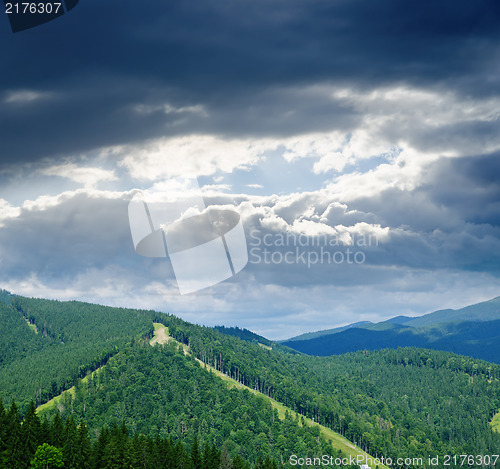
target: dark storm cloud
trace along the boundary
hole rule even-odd
[[[445,205],[455,212],[460,214],[460,218],[466,222],[475,225],[483,225],[500,228],[500,181],[498,177],[500,173],[500,151],[490,154],[464,157],[456,159],[444,159],[436,163],[433,177],[424,189],[429,191],[436,204]]]
[[[135,255],[128,226],[127,203],[121,200],[90,197],[83,192],[66,199],[62,196],[56,206],[49,206],[45,209],[23,210],[18,218],[6,221],[0,232],[0,255],[4,269],[10,278],[23,277],[31,271],[50,278],[62,278],[74,276],[88,268],[101,268],[128,256],[134,261]]]
[[[351,111],[313,99],[306,102],[299,96],[274,91],[327,82],[343,86],[367,88],[393,84],[440,87],[460,93],[490,95],[498,91],[499,2],[493,1],[461,2],[339,1],[284,0],[256,1],[155,1],[131,2],[86,0],[62,18],[18,34],[11,34],[5,19],[2,31],[2,74],[0,94],[0,157],[4,163],[83,151],[101,146],[138,141],[147,138],[195,131],[239,135],[292,133],[346,126],[354,117]],[[169,114],[161,112],[139,113],[133,109],[139,104],[155,106],[158,102],[177,107],[202,105],[210,116]],[[9,93],[20,90],[48,93],[45,98],[9,102]]]
[[[427,269],[460,269],[476,271],[486,271],[498,275],[500,264],[500,183],[498,179],[500,172],[500,153],[440,159],[427,165],[420,185],[410,192],[394,188],[383,190],[377,196],[357,199],[349,204],[349,209],[373,214],[374,221],[382,226],[391,228],[390,242],[380,244],[370,252],[370,261],[375,265],[396,265]]]

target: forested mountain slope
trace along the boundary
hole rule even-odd
[[[286,340],[278,341],[282,343],[294,341],[299,341],[308,340],[327,335],[334,334],[338,333],[351,328],[361,327],[370,325],[372,323],[368,321],[360,321],[348,325],[331,329],[322,330],[318,331],[304,333]]]
[[[403,324],[415,327],[436,324],[453,321],[471,321],[475,322],[486,321],[491,321],[500,319],[500,297],[497,297],[490,300],[467,306],[456,310],[450,309],[436,311],[416,318],[409,318]]]
[[[197,357],[293,408],[344,434],[352,441],[357,441],[372,454],[386,454],[407,456],[435,452],[442,453],[471,451],[498,452],[500,436],[492,432],[489,422],[500,405],[500,367],[490,363],[444,352],[411,348],[373,352],[360,352],[335,357],[317,358],[266,350],[251,344],[245,344],[233,337],[221,337],[212,329],[193,326],[171,316],[167,322],[171,332],[177,339],[189,344]]]
[[[238,455],[251,464],[267,457],[285,463],[285,458],[294,452],[309,457],[325,455],[337,456],[331,445],[319,435],[319,430],[309,429],[290,417],[284,420],[278,419],[278,414],[264,398],[255,395],[246,390],[229,389],[224,381],[202,367],[191,355],[187,354],[173,342],[162,346],[151,347],[145,342],[137,342],[111,358],[104,368],[91,379],[82,383],[77,383],[74,398],[68,392],[59,405],[42,412],[42,416],[60,412],[64,420],[72,416],[85,421],[92,432],[115,421],[124,422],[132,432],[156,435],[182,441],[190,448],[196,436],[201,446],[214,444],[219,448],[225,447],[231,457]]]
[[[496,454],[500,445],[500,435],[493,432],[488,422],[500,407],[500,366],[450,353],[412,348],[356,353],[324,358],[292,354],[278,348],[267,348],[220,333],[212,328],[196,326],[170,315],[145,311],[125,310],[73,302],[53,302],[15,297],[13,306],[5,306],[1,322],[18,331],[18,341],[15,345],[4,327],[0,331],[0,355],[5,358],[0,366],[0,391],[7,401],[50,396],[52,379],[66,387],[74,383],[78,385],[75,397],[61,408],[64,417],[71,415],[84,418],[93,432],[103,425],[109,426],[113,420],[125,421],[132,431],[165,436],[189,442],[197,435],[208,441],[227,436],[230,449],[241,455],[250,447],[254,458],[266,453],[287,459],[292,452],[324,451],[322,439],[312,441],[297,428],[290,433],[277,421],[278,430],[273,430],[273,412],[241,391],[229,390],[212,374],[196,363],[195,357],[238,381],[339,432],[373,455],[396,458],[451,454]],[[186,356],[172,344],[161,347],[150,347],[149,340],[153,331],[153,321],[162,322],[176,339],[189,347],[193,356]],[[78,384],[77,379],[107,361],[103,371]],[[24,317],[36,324],[38,334],[31,330]],[[257,417],[251,410],[255,408],[263,411]],[[98,360],[102,353],[107,353],[101,364]],[[214,408],[223,409],[212,414]]]
[[[85,376],[88,370],[92,370],[105,363],[107,359],[133,338],[150,335],[153,329],[152,320],[154,314],[150,312],[100,306],[73,301],[67,302],[26,298],[13,295],[10,305],[0,300],[0,398],[9,403],[14,397],[24,410],[30,399],[35,399],[37,404],[44,402],[71,386],[76,378]]]
[[[213,328],[224,334],[233,336],[238,337],[243,340],[256,343],[260,343],[271,347],[274,343],[270,340],[251,331],[237,327],[216,326]]]
[[[325,427],[320,425],[265,396],[207,365],[195,358],[194,363],[201,364],[204,372],[208,371],[215,386],[209,386],[201,396],[207,412],[204,416],[210,415],[209,422],[201,425],[198,429],[189,428],[191,420],[186,413],[169,412],[169,416],[176,416],[172,420],[170,433],[165,427],[159,432],[186,441],[188,432],[193,440],[195,436],[201,441],[217,441],[217,447],[224,446],[235,459],[238,454],[252,460],[259,457],[252,448],[264,449],[267,456],[261,453],[262,460],[266,457],[286,463],[285,454],[292,455],[295,448],[305,457],[323,457],[318,452],[320,442],[328,441],[325,455],[346,460],[366,461],[370,467],[375,468],[377,464],[370,461],[374,459],[340,435]],[[100,396],[106,403],[108,400],[104,398],[110,387],[103,383],[104,370],[112,368],[118,358],[123,358],[125,354],[119,354],[109,360],[106,366],[78,382],[76,386],[65,392],[38,408],[39,415],[48,416],[61,413],[68,418],[77,414],[83,419],[90,402],[89,395]],[[235,432],[234,416],[247,415],[249,404],[254,409],[272,410],[273,429],[281,428],[283,431],[277,439],[268,432],[265,436],[261,431],[260,440],[249,446],[250,450],[242,448],[234,441],[242,438],[242,432]],[[155,322],[155,337],[149,341],[150,345],[169,343],[170,350],[176,352],[192,361],[192,355],[187,345],[181,344],[168,335],[168,328]],[[172,383],[162,384],[162,390],[172,386],[176,389],[179,384],[184,385],[183,398],[187,394],[189,399],[190,384],[176,379]],[[246,432],[246,438],[242,441],[251,442],[252,433],[245,430],[256,429],[255,422],[246,422],[238,427]],[[87,420],[96,432],[100,425],[110,424],[110,417],[102,416],[101,422]],[[222,406],[218,404],[226,393],[227,388],[232,389],[231,404]],[[153,416],[146,413],[143,417],[146,429],[150,429]],[[171,369],[168,359],[169,355],[163,354],[160,367],[164,365]],[[222,435],[220,423],[226,416],[229,408],[229,421],[222,426],[225,431]],[[210,405],[210,400],[206,400],[212,393],[216,394],[216,405]],[[132,420],[128,422],[132,427],[136,427],[136,414],[132,412]],[[155,408],[165,405],[156,394]],[[119,390],[114,389],[113,393],[125,394],[131,390],[122,390],[121,385]],[[166,401],[168,406],[181,401],[180,399]],[[193,400],[200,401],[200,395],[196,392]],[[276,418],[285,422],[274,425]],[[147,394],[147,389],[141,388],[141,394]],[[206,373],[201,373],[202,380],[207,378]],[[380,469],[386,469],[385,465],[379,464]],[[124,398],[120,402],[126,402],[131,400]],[[211,431],[209,436],[206,433],[209,427]],[[290,427],[290,422],[297,424]],[[254,400],[257,395],[259,400]]]

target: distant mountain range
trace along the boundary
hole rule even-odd
[[[354,323],[349,325],[325,330],[305,333],[295,337],[289,339],[284,341],[280,341],[280,343],[288,342],[293,341],[301,341],[313,339],[323,336],[332,334],[344,331],[351,328],[361,327],[363,326],[373,324],[369,321],[362,321]]]
[[[450,309],[436,311],[419,317],[398,316],[379,323],[361,322],[338,328],[308,333],[280,342],[281,344],[310,355],[324,356],[340,354],[360,350],[373,350],[411,346],[447,351],[482,359],[500,364],[500,296],[493,299],[456,310]]]

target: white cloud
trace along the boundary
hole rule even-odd
[[[3,221],[6,220],[18,217],[20,215],[21,211],[20,207],[16,207],[12,205],[7,201],[3,199],[0,199],[0,227],[4,226],[3,225]]]
[[[86,187],[95,187],[99,182],[108,181],[114,181],[118,179],[113,171],[95,167],[88,167],[80,166],[74,163],[67,163],[65,164],[54,165],[40,170],[40,173],[47,176],[57,176],[69,179],[85,186]]]
[[[200,104],[196,105],[175,107],[169,103],[165,103],[158,105],[153,105],[139,104],[133,107],[135,111],[140,114],[149,114],[157,112],[161,112],[167,114],[194,114],[198,115],[202,117],[208,117],[209,115],[207,111],[204,106]]]
[[[362,198],[374,197],[389,189],[397,189],[404,192],[412,191],[426,182],[426,168],[433,162],[440,158],[440,154],[428,153],[420,153],[412,149],[405,149],[389,162],[380,164],[374,168],[365,172],[355,171],[337,176],[326,188],[338,201],[347,202]]]
[[[126,168],[132,177],[136,179],[154,181],[166,178],[179,177],[194,177],[214,174],[219,171],[226,173],[230,173],[236,169],[244,169],[258,163],[264,153],[275,148],[277,144],[272,140],[259,140],[255,141],[238,139],[230,140],[224,140],[210,135],[190,135],[192,136],[159,139],[139,145],[122,146],[111,149],[113,156],[118,159],[118,165]]]
[[[79,189],[72,191],[66,191],[54,196],[42,195],[33,200],[25,200],[22,205],[22,209],[34,212],[44,211],[62,204],[79,196],[84,196],[95,199],[120,199],[128,197],[129,192],[107,191],[92,189]]]
[[[232,187],[230,184],[207,184],[202,186],[201,190],[202,190],[204,196],[214,195],[218,195],[221,192],[231,191]]]
[[[52,98],[54,95],[53,93],[45,92],[34,90],[13,90],[5,93],[4,102],[8,104],[18,104],[23,105],[32,103],[36,101],[44,100]]]

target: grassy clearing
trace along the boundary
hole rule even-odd
[[[258,343],[258,345],[267,350],[272,350],[272,347],[261,343]]]
[[[499,433],[500,433],[500,411],[496,414],[495,414],[490,424],[492,425],[493,430]]]
[[[38,331],[36,325],[31,323],[26,319],[25,320],[29,328],[36,334],[38,334]]]
[[[47,411],[55,408],[56,406],[61,412],[64,407],[63,403],[69,396],[74,397],[76,391],[74,386],[69,389],[64,391],[59,395],[55,397],[46,403],[45,403],[36,408],[38,414],[42,414]],[[81,379],[81,383],[84,384],[88,382],[90,377],[93,377],[102,370],[103,367],[101,367],[96,370],[90,374]]]
[[[333,448],[342,451],[344,457],[352,457],[355,459],[360,456],[363,459],[362,464],[366,463],[373,469],[377,466],[369,463],[373,458],[341,435],[326,427],[312,422],[312,420],[292,410],[267,396],[240,383],[209,365],[205,364],[200,360],[196,358],[200,365],[216,375],[226,382],[228,386],[240,389],[245,389],[254,394],[262,397],[271,403],[272,407],[277,409],[279,418],[283,420],[287,411],[298,420],[300,425],[302,425],[302,417],[305,425],[311,427],[314,425],[319,426],[321,435],[332,444]],[[169,338],[178,344],[183,346],[185,354],[189,353],[189,348],[185,345],[178,342],[175,339]],[[157,330],[155,324],[155,337],[158,330],[166,327],[160,324]],[[388,469],[387,466],[379,465],[379,469]]]
[[[171,338],[169,335],[168,327],[160,323],[153,323],[154,327],[154,335],[152,339],[150,341],[150,345],[160,344],[164,344],[170,340]]]
[[[168,327],[160,323],[153,323],[154,327],[154,336],[150,341],[150,345],[163,344],[169,341],[173,341],[177,345],[182,347],[186,356],[189,352],[189,347],[185,344],[179,342],[169,335]]]

